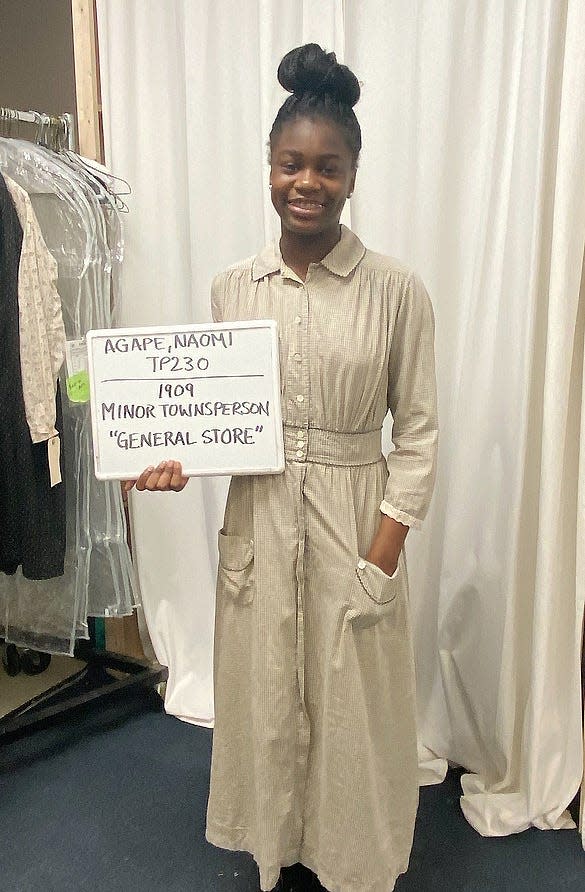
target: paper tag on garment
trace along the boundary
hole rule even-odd
[[[74,403],[87,403],[90,399],[90,392],[88,366],[87,347],[86,343],[84,339],[66,341],[66,359],[67,377],[66,382],[67,394],[70,401]]]
[[[48,457],[50,477],[50,485],[53,487],[62,481],[60,465],[60,438],[58,434],[48,440]]]
[[[66,383],[69,400],[76,403],[85,403],[89,401],[90,397],[90,392],[89,375],[87,371],[81,371],[73,375],[68,377]]]

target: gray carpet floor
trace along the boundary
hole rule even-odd
[[[68,717],[5,740],[0,746],[0,889],[4,892],[188,892],[258,892],[257,868],[249,855],[218,850],[205,841],[204,830],[212,732],[167,717],[155,692],[143,691],[111,696],[70,713]],[[442,785],[422,789],[410,870],[398,882],[396,892],[467,892],[505,890],[536,892],[541,890],[585,892],[585,856],[576,831],[546,832],[531,830],[511,837],[483,839],[467,824],[459,807],[459,773],[452,770]]]

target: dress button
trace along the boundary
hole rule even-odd
[[[300,324],[302,320],[301,321],[301,316],[297,315],[296,317],[295,315],[294,321],[296,324]]]
[[[302,357],[300,353],[295,353],[294,355],[294,359],[298,362],[302,361]]]
[[[303,438],[305,436],[305,432],[301,430],[300,429],[297,433],[297,437],[299,438]]]
[[[297,449],[301,449],[304,448],[305,444],[304,441],[300,440],[296,442],[296,445]]]
[[[296,397],[297,402],[301,403],[304,401],[304,397],[302,394],[298,394]]]
[[[302,450],[297,450],[296,455],[297,457],[302,458],[304,453],[303,452]]]
[[[366,568],[366,564],[365,560],[361,559],[358,562],[358,568],[363,570],[364,569]]]

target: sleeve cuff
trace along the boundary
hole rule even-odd
[[[384,514],[405,525],[420,530],[422,527],[422,521],[418,518],[416,518],[399,509],[394,508],[388,501],[383,500],[380,506],[380,511]]]

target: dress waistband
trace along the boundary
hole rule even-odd
[[[345,466],[356,466],[374,463],[382,458],[381,447],[381,429],[364,432],[343,433],[312,428],[305,429],[284,424],[284,441],[285,457],[287,461],[316,463]]]

